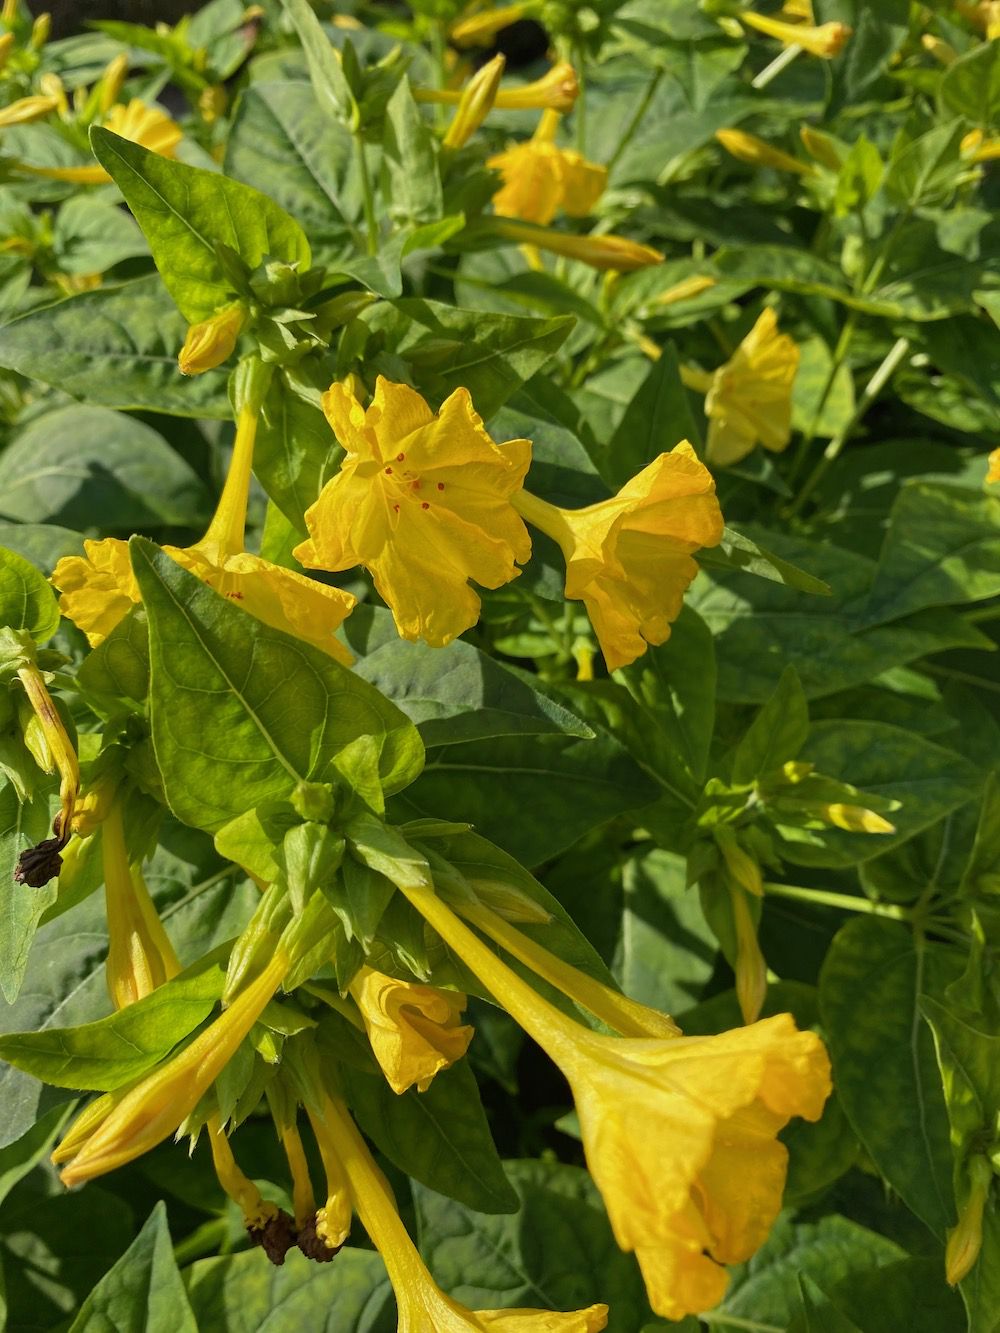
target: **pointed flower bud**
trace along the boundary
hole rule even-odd
[[[59,107],[59,100],[53,96],[37,94],[21,98],[0,109],[0,128],[27,123],[41,119],[49,115]]]
[[[460,19],[452,25],[448,35],[451,42],[458,47],[475,46],[488,46],[497,33],[517,22],[532,15],[539,6],[531,0],[524,0],[524,2],[511,4],[504,7],[492,7],[485,12]]]
[[[6,65],[15,44],[15,34],[11,31],[0,34],[0,71]]]
[[[852,35],[852,28],[841,22],[830,22],[819,25],[787,23],[775,18],[747,9],[739,12],[739,22],[780,40],[785,47],[798,46],[808,53],[823,59],[831,59],[839,55]]]
[[[729,825],[719,825],[714,831],[715,840],[722,851],[726,866],[733,880],[749,893],[761,898],[763,893],[761,869],[757,861],[740,843],[737,836]]]
[[[473,1027],[460,1025],[460,1016],[466,1006],[466,997],[461,993],[395,979],[368,967],[362,967],[349,988],[358,1006],[375,1056],[394,1092],[400,1094],[415,1085],[420,1093],[427,1090],[435,1074],[463,1057],[473,1036]]]
[[[895,826],[875,812],[857,805],[841,803],[830,803],[818,807],[817,812],[821,817],[834,826],[849,832],[877,834],[890,834],[895,832]]]
[[[497,55],[477,72],[463,90],[453,119],[444,136],[443,147],[450,149],[458,149],[465,145],[484,122],[494,104],[506,62],[504,55]]]
[[[119,97],[129,70],[129,56],[123,52],[113,58],[106,67],[98,85],[98,107],[102,116],[106,116]]]
[[[29,47],[34,50],[39,50],[47,43],[51,30],[51,15],[47,13],[42,13],[34,20],[29,41]]]
[[[795,174],[806,175],[812,174],[814,170],[811,164],[803,162],[776,148],[756,136],[737,129],[719,129],[714,136],[730,154],[739,160],[758,167],[766,167]]]
[[[645,653],[647,645],[664,643],[681,609],[684,593],[698,570],[692,554],[701,547],[712,547],[721,540],[724,526],[711,474],[686,441],[654,460],[610,499],[579,510],[562,509],[524,491],[514,501],[524,518],[558,542],[566,561],[566,597],[584,601],[610,671],[626,665]]]
[[[60,850],[68,840],[80,784],[79,761],[74,747],[67,733],[55,704],[49,693],[40,670],[34,665],[23,665],[16,672],[41,731],[49,762],[43,766],[50,772],[57,771],[60,778],[60,810],[54,828]]]
[[[746,894],[738,884],[730,884],[730,897],[737,948],[735,960],[733,964],[736,993],[744,1023],[753,1024],[758,1019],[767,994],[767,966],[759,945],[756,926],[751,915]]]
[[[179,368],[184,375],[198,375],[219,366],[230,357],[235,348],[237,340],[248,319],[246,307],[240,302],[234,302],[218,309],[210,318],[190,326],[182,348],[178,356]]]
[[[144,1154],[177,1130],[232,1057],[281,984],[289,965],[286,955],[278,952],[261,974],[239,993],[233,1002],[179,1054],[169,1059],[119,1097],[114,1093],[111,1108],[87,1137],[81,1140],[72,1161],[62,1172],[63,1182],[70,1187],[103,1174]]]
[[[576,235],[504,217],[483,220],[483,228],[493,234],[516,243],[540,248],[584,263],[597,269],[627,272],[663,262],[664,255],[653,248],[630,239],[610,234],[592,235]]]
[[[1000,448],[992,451],[988,457],[988,470],[986,478],[986,484],[994,484],[1000,482]]]
[[[679,302],[693,299],[716,286],[718,279],[705,275],[693,275],[671,286],[653,299],[652,303],[653,307],[667,306]]]
[[[833,138],[829,135],[809,125],[803,125],[800,129],[800,138],[805,148],[815,160],[832,170],[838,171],[842,165],[843,157]]]
[[[956,1285],[968,1276],[978,1259],[982,1244],[984,1211],[994,1173],[989,1161],[980,1154],[971,1159],[968,1166],[968,1193],[960,1209],[958,1224],[948,1232],[945,1257],[946,1279],[950,1286]]]
[[[946,41],[929,33],[921,35],[921,46],[940,64],[948,68],[958,58],[958,53],[952,45]]]
[[[310,537],[293,551],[306,568],[336,571],[363,565],[372,573],[378,591],[392,611],[399,634],[441,647],[477,622],[481,604],[469,581],[494,589],[516,577],[532,552],[528,533],[512,503],[530,464],[531,444],[525,439],[496,444],[486,431],[466,389],[456,389],[435,414],[416,390],[380,377],[367,411],[346,386],[336,382],[323,397],[324,412],[345,454],[340,470],[305,515]]]

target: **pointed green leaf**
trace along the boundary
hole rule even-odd
[[[27,560],[15,552],[0,546],[0,625],[29,633],[37,642],[44,643],[58,630],[60,615],[55,596],[45,577]]]

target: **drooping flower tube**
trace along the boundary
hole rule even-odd
[[[558,147],[554,141],[560,117],[556,111],[546,110],[541,116],[533,137],[489,158],[486,164],[502,173],[503,184],[492,200],[496,214],[544,225],[549,223],[560,210],[573,217],[588,217],[607,185],[607,169],[586,159],[576,150]]]
[[[852,28],[841,22],[831,21],[817,26],[809,23],[788,23],[768,15],[763,15],[751,9],[744,9],[737,14],[739,22],[777,39],[786,47],[796,46],[810,54],[823,59],[832,59],[839,55],[852,35]]]
[[[645,652],[648,645],[664,643],[681,609],[684,592],[698,571],[692,555],[698,548],[716,546],[723,536],[723,523],[712,476],[685,441],[672,451],[660,455],[610,499],[579,510],[567,510],[551,504],[525,491],[515,498],[515,505],[525,518],[559,543],[566,561],[566,597],[584,601],[610,671],[629,664]]]
[[[799,349],[791,337],[778,331],[776,312],[768,306],[762,313],[730,359],[713,373],[695,371],[687,367],[682,368],[682,378],[688,387],[706,393],[705,410],[709,418],[706,458],[710,464],[721,467],[731,466],[749,454],[758,442],[771,452],[782,452],[791,439],[792,393],[800,357]]]
[[[519,439],[496,444],[487,432],[466,388],[455,389],[436,414],[417,391],[379,376],[371,405],[366,410],[351,387],[335,382],[323,397],[324,412],[346,454],[339,471],[305,515],[310,537],[293,551],[304,567],[337,571],[362,565],[370,571],[380,595],[390,608],[400,635],[421,640],[442,647],[479,620],[480,600],[469,581],[494,589],[515,578],[532,551],[529,535],[512,502],[521,488],[532,456],[530,441]]]
[[[216,512],[203,538],[189,548],[164,547],[171,557],[221,595],[232,600],[265,624],[294,635],[349,665],[353,659],[333,634],[356,604],[355,597],[244,551],[244,535],[254,447],[264,387],[259,382],[247,390],[238,415],[233,455]],[[51,581],[61,591],[60,610],[86,634],[92,647],[99,646],[140,598],[125,541],[113,538],[84,542],[85,557],[63,557],[54,568]],[[244,379],[252,383],[254,376],[249,369]]]
[[[552,110],[565,113],[571,110],[579,95],[579,80],[573,66],[564,60],[552,66],[545,75],[530,83],[508,88],[499,87],[493,105],[497,109]],[[417,87],[412,90],[417,102],[451,105],[458,105],[464,92],[458,89],[437,89]]]
[[[764,1241],[780,1208],[788,1153],[776,1136],[793,1115],[818,1120],[831,1088],[828,1059],[822,1043],[812,1032],[799,1032],[786,1013],[713,1037],[632,1038],[604,1036],[581,1026],[545,1000],[477,937],[431,889],[399,884],[399,888],[447,944],[564,1072],[574,1094],[588,1167],[603,1196],[618,1245],[636,1253],[654,1311],[672,1320],[710,1309],[722,1298],[728,1281],[723,1265],[746,1261]]]
[[[383,1259],[396,1296],[398,1311],[398,1333],[543,1333],[597,1333],[606,1327],[608,1306],[595,1305],[579,1311],[563,1313],[526,1309],[471,1311],[445,1294],[435,1283],[408,1234],[396,1208],[391,1188],[371,1155],[342,1100],[334,1095],[324,1098],[324,1114],[319,1131],[328,1153],[338,1155],[354,1208]]]

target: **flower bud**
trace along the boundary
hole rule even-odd
[[[775,148],[762,139],[742,131],[733,129],[719,129],[714,136],[730,154],[739,160],[760,167],[769,167],[773,169],[803,175],[811,174],[815,169],[809,164],[802,162],[781,150]]]
[[[921,45],[929,54],[943,66],[948,67],[958,58],[958,53],[950,43],[929,33],[924,33],[921,38]]]
[[[578,260],[600,270],[628,272],[663,262],[664,254],[651,247],[617,235],[576,235],[503,217],[490,220],[491,230],[496,234],[521,244],[532,245],[559,255]]]
[[[683,301],[693,299],[714,287],[718,281],[714,278],[704,275],[693,275],[673,285],[657,296],[652,302],[653,307],[666,306]]]
[[[981,1248],[984,1209],[993,1176],[993,1172],[989,1162],[985,1157],[977,1155],[969,1164],[969,1193],[960,1210],[958,1224],[948,1232],[945,1259],[946,1279],[950,1286],[955,1286],[969,1274],[977,1261]]]
[[[201,374],[222,364],[233,352],[238,338],[247,320],[247,311],[241,302],[235,302],[218,310],[209,318],[189,327],[185,341],[178,357],[180,371],[186,375]]]
[[[39,50],[47,42],[51,29],[51,14],[43,13],[36,18],[33,25],[29,42],[29,47],[34,50]]]
[[[454,117],[444,137],[443,147],[455,150],[465,145],[483,122],[493,106],[506,62],[504,55],[497,55],[477,72],[463,91]]]
[[[733,830],[724,824],[715,829],[715,839],[721,850],[728,870],[733,879],[744,889],[755,896],[761,897],[763,893],[763,882],[759,864],[740,844]]]
[[[895,826],[876,813],[858,805],[839,803],[829,803],[818,808],[820,816],[836,827],[849,832],[862,833],[889,834],[896,832]]]
[[[767,994],[767,966],[759,945],[756,927],[752,919],[743,889],[734,885],[729,885],[737,944],[737,954],[734,966],[736,994],[745,1025],[754,1023],[759,1016]]]
[[[738,16],[741,23],[780,40],[786,46],[798,46],[808,53],[823,59],[830,59],[839,55],[854,31],[843,22],[830,22],[817,26],[809,24],[793,24],[750,10],[742,10]]]
[[[99,92],[98,105],[102,116],[107,114],[111,107],[118,99],[128,73],[129,61],[127,54],[121,53],[113,59],[106,67],[99,84]]]
[[[455,46],[488,46],[494,36],[505,28],[529,16],[537,6],[527,1],[498,8],[494,8],[466,19],[459,19],[452,27],[449,33],[449,39]]]
[[[13,32],[10,31],[0,34],[0,71],[5,66],[8,60],[15,43],[15,36]]]
[[[814,159],[832,170],[839,170],[842,164],[842,156],[832,137],[809,125],[805,125],[800,128],[800,137],[803,145]]]
[[[32,95],[16,100],[0,110],[0,128],[32,122],[46,117],[59,107],[59,100],[52,96]]]

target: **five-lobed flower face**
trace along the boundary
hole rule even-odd
[[[517,503],[526,517],[558,540],[566,560],[566,596],[584,601],[610,671],[625,665],[669,637],[671,624],[680,613],[684,592],[698,571],[692,554],[700,548],[714,546],[721,540],[724,526],[712,476],[686,441],[654,460],[610,499],[577,511],[558,509],[526,495]]]
[[[763,312],[729,361],[715,372],[706,397],[705,409],[710,421],[706,451],[707,460],[715,466],[730,466],[749,454],[757,443],[772,451],[786,449],[791,437],[792,391],[799,363],[799,349],[790,336],[778,332],[776,312],[768,306]]]
[[[415,1085],[420,1092],[426,1091],[435,1075],[464,1056],[475,1030],[459,1021],[467,1002],[465,995],[431,986],[399,980],[364,966],[349,987],[361,1013],[373,1052],[391,1087],[398,1095]]]
[[[526,439],[497,444],[488,434],[466,388],[455,389],[436,414],[417,391],[379,376],[371,405],[366,410],[347,386],[335,383],[323,397],[324,412],[346,454],[340,470],[305,515],[310,537],[293,552],[305,567],[337,571],[362,565],[370,571],[379,593],[391,609],[399,632],[406,639],[420,639],[441,647],[478,621],[481,601],[468,582],[495,589],[516,577],[532,552],[528,532],[510,500],[521,488],[530,463],[531,445]]]
[[[493,198],[494,211],[500,215],[546,225],[561,211],[572,217],[588,217],[607,185],[607,168],[589,161],[575,150],[561,148],[550,142],[533,139],[516,145],[488,159],[487,165],[499,171],[503,177],[503,185]]]
[[[831,1090],[829,1060],[818,1036],[797,1030],[790,1015],[784,1014],[715,1036],[662,1040],[617,1038],[581,1034],[575,1056],[559,1058],[574,1093],[588,1165],[604,1199],[618,1245],[637,1254],[654,1311],[672,1320],[711,1308],[722,1298],[728,1280],[723,1265],[746,1261],[763,1243],[780,1209],[787,1165],[787,1150],[775,1137],[794,1115],[817,1121]]]

